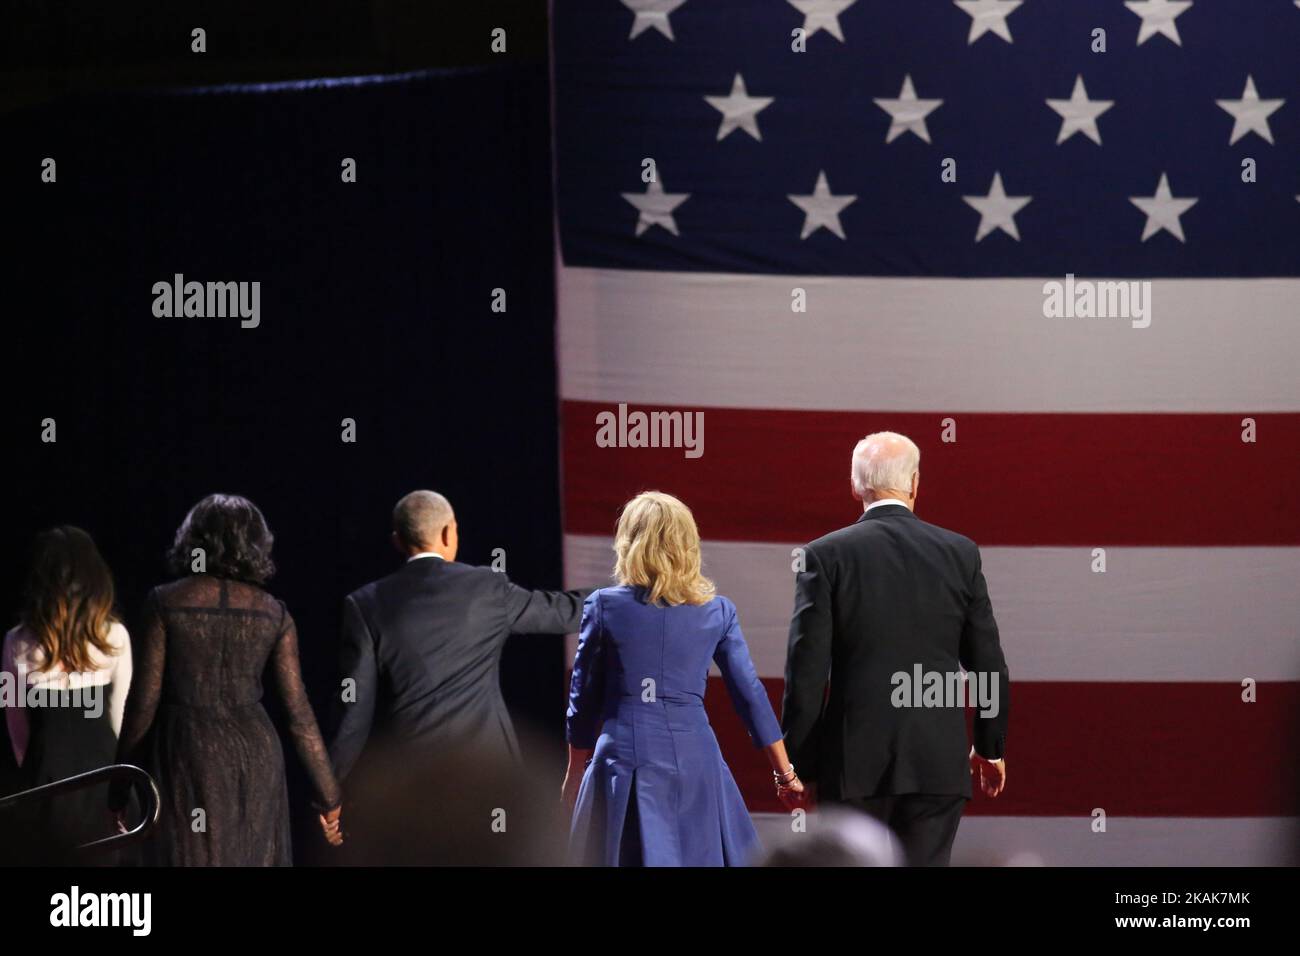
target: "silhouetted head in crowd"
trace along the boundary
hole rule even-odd
[[[474,746],[473,741],[432,752],[382,738],[370,745],[347,782],[351,795],[343,814],[344,842],[340,856],[316,850],[314,862],[338,865],[391,866],[553,866],[564,865],[569,816],[560,803],[556,780],[493,750]],[[547,754],[553,743],[518,727],[522,752]]]
[[[57,667],[68,672],[92,671],[97,666],[92,657],[93,649],[106,656],[114,653],[108,639],[110,626],[114,621],[114,586],[111,573],[90,535],[77,527],[61,526],[43,532],[36,537],[20,621],[40,647],[42,671]]]
[[[888,827],[866,814],[833,806],[823,806],[814,814],[804,818],[807,827],[798,831],[792,829],[774,842],[766,854],[757,861],[758,865],[768,867],[890,867],[902,865],[901,854]]]
[[[201,573],[261,586],[273,576],[275,569],[271,554],[274,538],[260,510],[248,499],[236,495],[214,494],[206,497],[193,506],[178,529],[168,556],[169,569],[178,576]]]
[[[435,553],[448,561],[454,561],[458,550],[458,529],[455,515],[447,498],[434,491],[418,490],[405,495],[394,507],[392,540],[397,550],[407,558],[423,553]]]

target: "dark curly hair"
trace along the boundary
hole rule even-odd
[[[212,493],[193,506],[176,532],[175,539],[167,555],[168,568],[179,577],[193,573],[194,549],[203,549],[206,574],[261,586],[276,572],[271,556],[274,538],[261,512],[255,504],[242,496]]]

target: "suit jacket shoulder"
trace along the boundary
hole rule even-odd
[[[366,584],[350,593],[346,599],[355,603],[364,615],[380,602],[425,586],[428,580],[424,575],[429,573],[417,564],[404,564],[389,575]],[[503,587],[506,574],[495,572],[490,568],[450,561],[439,563],[436,573],[442,583],[453,582],[461,586],[467,585],[494,590]]]
[[[964,552],[972,554],[978,551],[978,546],[974,540],[965,535],[947,528],[917,519],[918,523],[924,527],[930,534]]]
[[[972,539],[956,531],[931,523],[913,515],[882,519],[862,520],[828,533],[812,541],[806,546],[806,550],[814,552],[820,558],[832,553],[838,548],[857,546],[902,521],[902,527],[910,527],[935,540],[951,545],[964,551],[973,552],[979,548]]]

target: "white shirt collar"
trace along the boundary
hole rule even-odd
[[[430,551],[418,553],[407,559],[407,563],[420,559],[432,557],[437,558],[440,560],[445,560],[440,554]]]
[[[904,507],[908,507],[904,501],[894,498],[887,498],[875,501],[866,507],[865,511],[869,512],[872,509],[888,505],[900,505]]]

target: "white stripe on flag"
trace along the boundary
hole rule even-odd
[[[982,548],[983,565],[1013,680],[1088,681],[1238,681],[1247,676],[1263,682],[1300,680],[1300,652],[1296,630],[1300,615],[1300,548],[1107,548],[1107,572],[1093,573],[1090,548]],[[792,544],[704,541],[702,545],[705,571],[737,606],[742,629],[761,677],[783,677],[789,621],[794,591]],[[568,587],[607,585],[613,560],[610,538],[566,534],[563,554]]]
[[[1122,318],[1045,318],[1043,286],[1045,279],[845,278],[604,270],[562,266],[557,271],[561,395],[564,399],[686,406],[881,411],[1096,412],[1300,411],[1300,378],[1294,372],[1299,279],[1152,279],[1152,322],[1143,329]],[[793,314],[790,298],[795,287],[806,289],[808,311]]]

